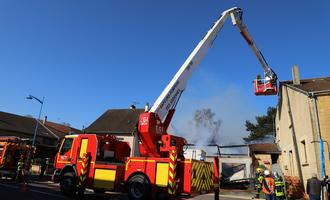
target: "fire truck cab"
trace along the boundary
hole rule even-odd
[[[108,135],[98,136],[94,134],[83,134],[79,135],[69,135],[65,137],[55,158],[55,167],[54,182],[60,182],[60,190],[66,195],[75,195],[80,176],[86,176],[85,186],[98,192],[99,191],[107,190],[118,191],[120,190],[120,181],[124,180],[125,161],[130,154],[130,146],[125,142],[117,141],[114,136]],[[88,164],[83,162],[83,157],[88,152],[91,159],[88,163],[89,166],[87,170],[83,169],[83,165]]]

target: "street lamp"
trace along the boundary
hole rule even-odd
[[[34,99],[40,103],[41,105],[37,121],[34,133],[33,142],[32,140],[32,145],[34,148],[35,144],[36,136],[38,128],[40,118],[43,106],[44,100],[44,96],[41,101],[40,99],[39,99],[31,95],[30,95],[25,98],[30,100]]]

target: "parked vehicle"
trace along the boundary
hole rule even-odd
[[[20,158],[23,158],[25,162],[24,163],[24,167],[27,171],[28,170],[30,169],[30,165],[31,159],[28,161],[27,159],[30,153],[31,158],[33,157],[34,149],[30,144],[30,140],[28,139],[23,139],[18,137],[8,136],[3,136],[1,137],[0,138],[0,176],[15,178],[16,176],[17,169]]]

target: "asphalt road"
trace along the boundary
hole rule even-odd
[[[60,193],[58,184],[55,184],[51,182],[46,181],[42,182],[33,182],[26,185],[17,183],[11,180],[6,180],[0,179],[0,188],[1,200],[10,200],[14,199],[25,200],[71,200]],[[91,191],[87,191],[83,199],[94,200],[129,200],[125,194],[113,194],[109,193],[103,194],[95,194]],[[211,194],[207,194],[191,198],[194,200],[213,200],[214,196]],[[240,198],[220,197],[221,200],[236,200]]]

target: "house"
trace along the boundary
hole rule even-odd
[[[115,135],[118,140],[127,141],[131,148],[131,156],[139,156],[139,142],[137,134],[137,127],[139,115],[144,112],[144,109],[109,109],[93,122],[90,126],[83,130],[85,133],[94,134],[108,134]]]
[[[80,131],[76,129],[59,124],[52,122],[48,122],[46,117],[43,121],[30,117],[22,116],[5,112],[0,112],[0,136],[14,136],[18,137],[32,140],[34,135],[36,124],[38,121],[38,127],[36,137],[36,144],[37,148],[36,155],[37,158],[54,157],[56,152],[56,148],[59,141],[67,134],[71,132],[79,133]]]
[[[276,142],[279,146],[282,153],[279,158],[279,162],[283,172],[286,176],[297,177],[301,180],[303,185],[306,185],[306,181],[312,176],[312,173],[317,173],[319,178],[330,173],[329,151],[330,133],[330,77],[305,79],[301,80],[299,78],[298,67],[293,67],[293,81],[280,81],[279,90],[279,97],[276,118]],[[323,171],[320,156],[324,154],[325,169]],[[322,149],[321,140],[324,140],[324,149]]]
[[[261,166],[265,169],[269,169],[273,171],[279,171],[276,169],[274,169],[275,164],[277,164],[278,158],[281,153],[281,152],[278,147],[275,143],[257,143],[255,144],[250,144],[249,146],[250,156],[252,160],[252,168],[254,173],[255,173],[257,168]]]

